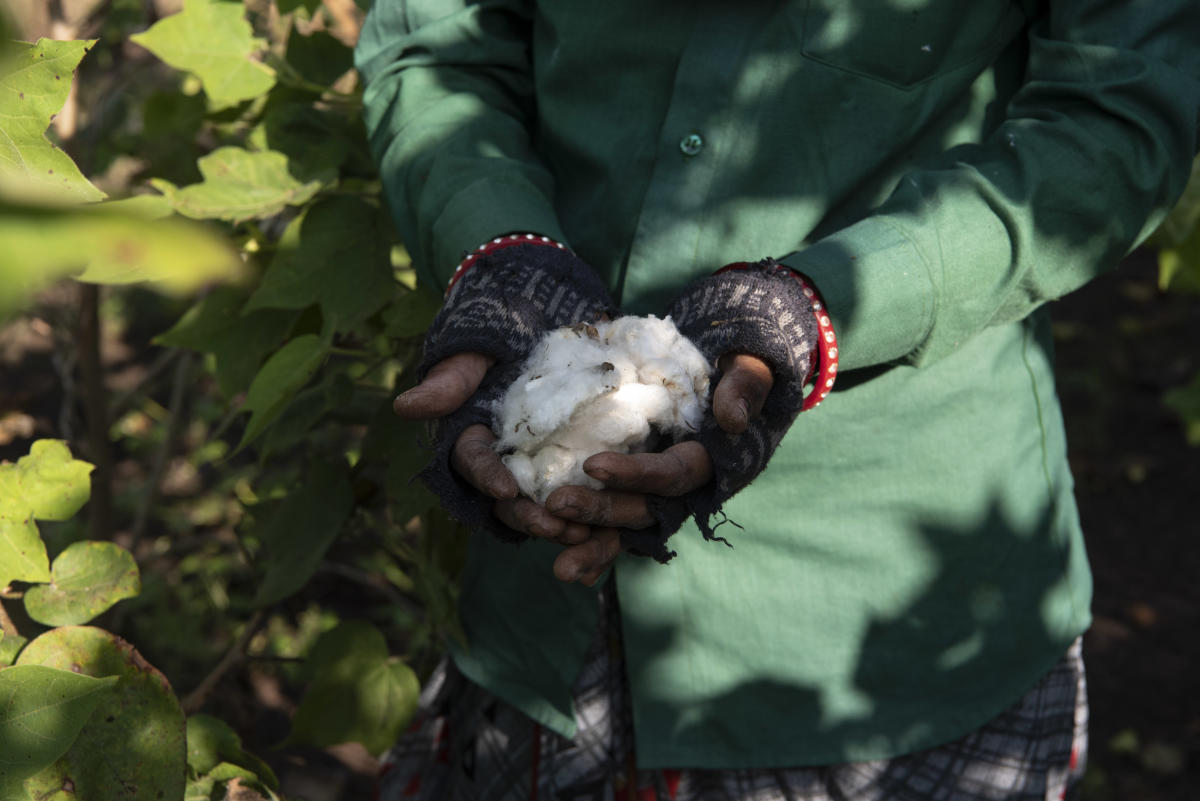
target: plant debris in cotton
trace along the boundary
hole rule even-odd
[[[583,462],[599,452],[637,453],[648,449],[656,435],[679,437],[698,430],[707,407],[711,367],[697,348],[678,332],[670,318],[625,316],[608,322],[582,323],[548,332],[534,349],[519,376],[500,401],[494,421],[498,451],[524,494],[540,503],[557,487],[577,484],[600,490],[604,484],[584,473]]]

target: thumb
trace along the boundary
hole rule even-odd
[[[730,353],[721,357],[718,364],[723,374],[714,392],[713,401],[713,413],[718,424],[725,432],[737,434],[745,431],[751,420],[758,416],[773,385],[773,376],[769,365],[761,359],[750,354]]]
[[[398,396],[393,403],[394,412],[402,418],[416,420],[438,418],[454,412],[474,394],[495,359],[473,352],[464,352],[452,355],[434,365],[421,383]]]

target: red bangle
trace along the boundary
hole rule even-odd
[[[480,246],[472,252],[458,265],[445,290],[447,297],[454,286],[480,257],[505,248],[527,244],[537,244],[556,247],[562,250],[569,250],[566,246],[548,237],[530,233],[512,234],[492,239]]]
[[[815,375],[812,391],[802,401],[801,411],[807,411],[819,405],[829,394],[835,382],[838,365],[838,350],[836,336],[831,320],[821,296],[815,287],[806,277],[784,265],[777,265],[779,269],[785,271],[798,282],[816,318],[818,330],[818,341],[812,356],[814,363],[811,368],[810,376]],[[733,270],[748,270],[752,265],[746,262],[739,262],[722,267],[717,273]]]

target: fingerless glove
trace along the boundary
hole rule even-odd
[[[452,450],[461,432],[476,422],[491,426],[495,403],[519,374],[524,360],[545,332],[578,322],[594,320],[615,308],[603,283],[589,266],[565,248],[540,237],[526,244],[510,244],[519,238],[511,237],[489,243],[500,246],[471,256],[468,270],[457,275],[443,306],[426,333],[424,356],[416,374],[420,381],[435,364],[456,353],[476,352],[496,359],[477,391],[460,409],[432,424],[433,459],[419,476],[454,518],[475,529],[486,530],[506,541],[523,541],[527,536],[508,527],[491,514],[494,500],[485,496],[458,475],[450,463]]]
[[[730,434],[721,429],[711,412],[693,438],[703,443],[713,462],[714,478],[707,485],[679,498],[652,497],[650,505],[660,527],[626,535],[625,545],[665,561],[666,539],[692,515],[706,539],[718,539],[711,521],[728,499],[749,484],[763,470],[803,405],[803,388],[815,368],[819,332],[818,317],[797,276],[771,258],[755,264],[738,266],[698,280],[685,289],[668,311],[678,328],[715,364],[724,354],[747,353],[764,360],[772,370],[774,382],[761,411],[741,434]]]

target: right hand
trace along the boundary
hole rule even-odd
[[[555,561],[554,574],[563,581],[579,580],[589,586],[596,581],[619,552],[619,534],[615,528],[606,526],[597,527],[551,515],[542,505],[520,495],[517,483],[492,446],[496,438],[487,426],[477,423],[464,429],[455,442],[451,454],[451,466],[460,476],[485,496],[495,499],[493,514],[512,529],[567,546]],[[398,396],[392,404],[396,415],[408,420],[434,420],[453,413],[473,395],[496,360],[478,353],[466,352],[451,355],[434,365],[419,384]]]

